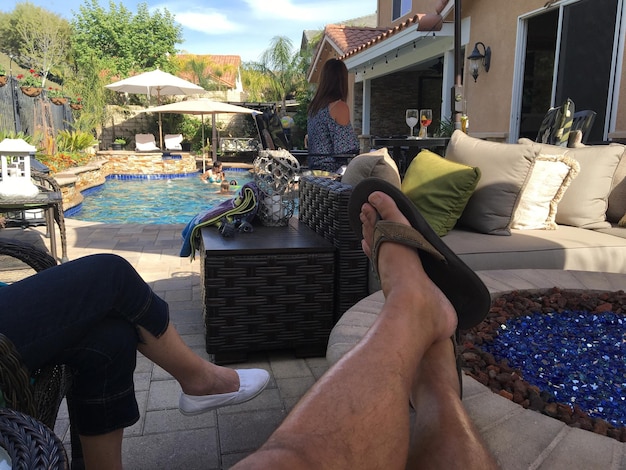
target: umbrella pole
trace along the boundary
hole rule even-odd
[[[159,117],[159,128],[160,146],[161,150],[163,150],[163,141],[162,122],[162,118],[161,113],[158,113]]]
[[[206,171],[206,163],[205,142],[204,121],[204,114],[201,114],[202,143],[201,148],[202,152],[203,170],[203,175]]]
[[[217,138],[216,121],[216,116],[214,112],[212,115],[212,140],[211,145],[213,152],[213,162],[217,161],[217,149],[216,142]]]

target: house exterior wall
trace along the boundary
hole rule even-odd
[[[501,2],[495,2],[483,0],[461,0],[462,6],[461,16],[465,24],[469,25],[466,44],[462,44],[464,73],[463,80],[467,113],[470,118],[470,133],[480,136],[489,134],[498,135],[503,139],[508,138],[512,109],[514,75],[516,44],[518,32],[518,18],[531,12],[544,10],[546,0],[521,0]],[[433,13],[444,3],[454,4],[454,0],[413,0],[411,13],[392,22],[392,0],[378,0],[378,10],[379,27],[394,27],[416,14]],[[490,71],[487,73],[481,68],[477,82],[469,75],[467,56],[472,50],[475,43],[480,41],[491,48],[492,54]],[[626,104],[626,83],[621,79],[616,99],[619,107],[613,119],[614,132],[609,132],[609,137],[626,139],[626,113],[620,111]],[[382,78],[376,78],[372,83],[371,134],[375,134],[376,116],[374,93],[380,93],[376,82]],[[453,11],[445,19],[448,23],[454,20]],[[621,63],[626,63],[626,57],[623,57]],[[618,78],[623,74],[619,71]],[[626,56],[626,50],[622,53]]]

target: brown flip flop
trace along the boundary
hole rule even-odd
[[[491,305],[491,298],[488,290],[482,281],[442,240],[430,226],[410,199],[396,187],[382,179],[374,178],[366,178],[354,187],[348,205],[348,211],[351,225],[357,236],[362,237],[362,225],[360,219],[361,208],[372,192],[381,191],[392,197],[399,209],[410,223],[411,227],[393,222],[381,220],[376,225],[372,253],[372,263],[377,271],[378,249],[383,242],[391,242],[403,244],[417,249],[425,272],[451,302],[457,313],[459,329],[468,329],[478,324],[486,317]]]

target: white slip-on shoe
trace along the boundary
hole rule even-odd
[[[181,413],[188,416],[195,415],[214,410],[221,407],[243,403],[254,398],[262,392],[268,384],[270,376],[268,372],[262,369],[244,369],[242,370],[235,370],[239,376],[240,386],[238,391],[229,393],[199,396],[194,396],[181,393],[179,401],[179,409]]]

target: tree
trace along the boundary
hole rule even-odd
[[[269,75],[270,81],[270,87],[268,91],[273,94],[271,100],[282,101],[282,111],[285,112],[287,96],[294,94],[298,88],[302,88],[302,84],[306,81],[305,75],[302,70],[302,55],[298,52],[294,53],[291,40],[283,36],[275,36],[271,41],[269,48],[262,53],[261,60],[261,65],[263,70]]]
[[[242,64],[242,71],[241,76],[243,88],[246,92],[248,101],[259,101],[257,102],[268,101],[271,99],[265,91],[271,88],[270,83],[271,81],[269,75],[266,74],[263,67],[259,64],[254,62],[250,62]]]
[[[222,90],[224,87],[224,81],[222,78],[225,74],[235,72],[236,68],[230,64],[217,64],[210,56],[204,55],[198,55],[184,54],[177,57],[175,62],[180,70],[190,72],[192,76],[192,81],[208,91]]]
[[[72,44],[74,57],[78,68],[93,61],[94,57],[99,59],[111,75],[127,76],[133,71],[143,71],[158,67],[169,72],[173,70],[169,57],[176,55],[176,45],[182,43],[182,27],[175,22],[175,18],[167,9],[157,10],[151,15],[145,2],[138,4],[137,14],[133,15],[122,3],[117,4],[110,0],[108,11],[101,7],[97,0],[87,0],[79,9],[72,22],[73,31]]]
[[[3,39],[0,43],[0,50],[9,55],[13,55],[21,66],[27,68],[31,68],[42,74],[42,87],[51,70],[67,61],[70,44],[70,25],[65,19],[40,7],[27,2],[17,4],[13,12],[0,15],[0,35]]]

